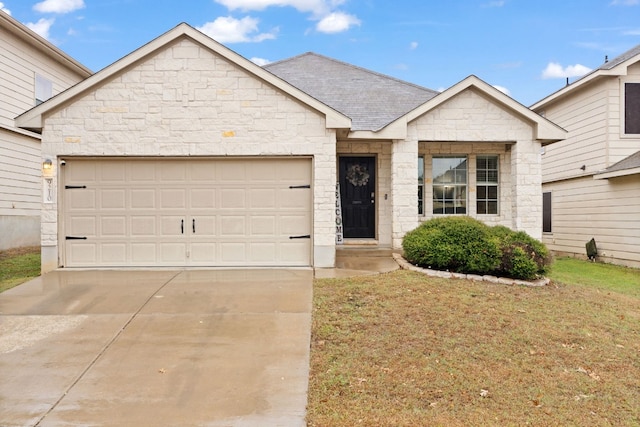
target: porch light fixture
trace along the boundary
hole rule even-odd
[[[46,172],[51,171],[53,163],[51,159],[47,159],[43,162],[42,166],[43,170],[44,171]]]

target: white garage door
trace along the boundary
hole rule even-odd
[[[302,158],[273,159],[152,159],[67,159],[62,172],[63,189],[62,193],[64,265],[68,267],[119,266],[307,266],[311,264],[312,205],[311,192],[311,160]]]

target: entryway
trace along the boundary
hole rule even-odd
[[[376,178],[376,157],[352,156],[340,156],[339,161],[339,177],[344,238],[376,238],[376,224],[375,220],[376,214],[375,204]]]

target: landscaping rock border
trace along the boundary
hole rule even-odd
[[[548,285],[550,283],[550,279],[544,278],[532,281],[498,277],[487,275],[482,275],[454,273],[452,272],[427,269],[415,266],[410,263],[401,255],[397,253],[392,253],[393,257],[400,267],[400,268],[425,274],[432,277],[446,278],[463,279],[475,281],[482,281],[499,284],[512,285],[518,285],[534,287],[540,287]]]

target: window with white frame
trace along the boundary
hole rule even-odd
[[[419,156],[418,159],[418,212],[421,217],[425,214],[424,209],[424,156]]]
[[[435,156],[432,158],[433,198],[433,214],[467,214],[467,156]]]
[[[499,172],[498,167],[500,158],[496,155],[482,155],[476,157],[476,211],[478,215],[498,214],[499,184]]]
[[[53,85],[51,81],[44,77],[38,74],[35,74],[35,104],[36,106],[44,102],[53,96]]]

